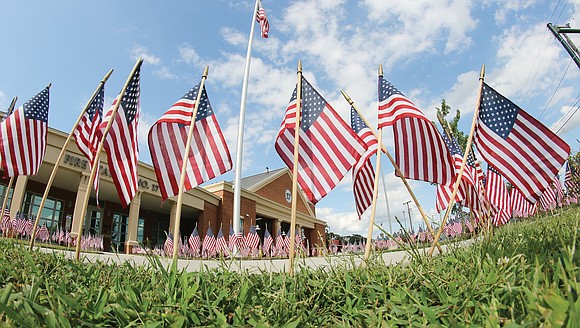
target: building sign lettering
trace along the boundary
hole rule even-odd
[[[73,167],[79,168],[82,170],[88,170],[88,161],[86,158],[73,155],[69,154],[64,155],[63,163]],[[159,185],[154,181],[146,180],[148,179],[139,178],[138,183],[138,187],[141,189],[150,190],[153,192],[159,192]],[[108,166],[101,163],[99,167],[99,175],[107,177],[111,177]]]

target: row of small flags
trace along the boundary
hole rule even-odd
[[[6,210],[0,222],[0,230],[3,236],[8,236],[24,238],[26,237],[30,238],[33,230],[34,220],[25,218],[22,214],[18,214],[13,218],[11,219],[8,211]],[[46,224],[37,229],[35,239],[39,240],[46,243],[51,242],[68,245],[76,246],[76,239],[72,238],[69,231],[58,228],[51,234]],[[103,238],[104,237],[90,234],[81,236],[81,249],[86,250],[101,251],[104,249]]]

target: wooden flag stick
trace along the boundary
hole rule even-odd
[[[67,138],[64,144],[56,161],[48,181],[41,201],[39,207],[34,223],[33,228],[32,236],[35,236],[39,223],[41,215],[45,202],[47,198],[54,179],[61,162],[61,160],[65,153],[67,147],[77,127],[88,108],[90,106],[100,89],[106,82],[114,70],[112,68],[103,78],[80,114],[77,120]],[[35,237],[31,237],[29,249],[31,251],[34,246]],[[94,163],[90,165],[98,165],[98,163]],[[96,112],[95,115],[99,115]]]
[[[6,209],[7,202],[9,194],[11,188],[13,183],[14,177],[10,177],[9,183],[7,189],[6,189],[3,201],[1,210],[1,214],[0,214],[3,220],[4,213]],[[10,104],[6,113],[4,117],[5,120],[9,114],[10,115],[13,111],[18,98],[19,97],[14,97]]]
[[[184,151],[179,187],[178,197],[176,207],[175,218],[173,230],[173,263],[172,268],[176,270],[177,259],[178,255],[178,249],[179,233],[181,217],[181,212],[183,200],[184,186],[186,173],[189,162],[189,151],[190,151],[193,134],[195,127],[195,122],[201,97],[204,90],[204,85],[208,75],[209,66],[206,66],[204,70],[198,90],[190,122],[190,126]]]
[[[95,154],[94,163],[99,163],[99,158],[104,146],[104,142],[111,127],[119,107],[128,87],[128,86],[136,72],[140,67],[144,59],[139,58],[135,64],[122,89],[116,99],[117,100],[114,106],[110,117],[105,128],[97,150]],[[81,214],[79,231],[77,237],[77,241],[75,253],[75,258],[78,262],[80,258],[80,249],[81,239],[83,232],[83,226],[88,206],[88,202],[91,194],[91,190],[96,174],[98,165],[92,165],[91,171],[87,185],[88,185],[88,190],[86,191]]]
[[[438,242],[439,239],[451,210],[451,206],[453,203],[457,193],[466,164],[471,145],[472,145],[475,128],[477,121],[478,113],[480,108],[480,104],[484,79],[485,71],[485,67],[483,64],[480,73],[478,93],[476,103],[476,108],[474,112],[474,115],[471,128],[468,139],[462,163],[451,195],[450,200],[448,205],[440,227],[434,239],[434,243]],[[429,256],[433,255],[434,249],[434,244],[429,251]]]
[[[296,89],[296,104],[295,127],[294,153],[292,179],[293,177],[292,188],[291,219],[289,236],[290,240],[289,255],[289,262],[288,271],[291,276],[294,274],[295,241],[297,208],[298,192],[298,176],[299,154],[300,123],[301,115],[301,101],[302,97],[301,93],[302,81],[302,65],[300,60],[298,63],[297,75],[298,79]]]
[[[382,145],[381,148],[393,166],[397,174],[403,183],[412,198],[420,213],[424,221],[429,232],[434,235],[433,229],[428,219],[419,202],[403,174],[399,167],[394,160],[390,153],[384,145]],[[358,109],[350,97],[343,91],[341,91],[344,97],[347,101],[357,112],[363,121],[371,131],[376,138],[377,135],[373,128],[370,126],[362,114]],[[441,250],[440,245],[436,244],[440,252]]]
[[[381,159],[382,135],[383,129],[381,128],[378,135],[377,140],[376,160],[374,181],[371,207],[371,211],[368,231],[367,236],[367,241],[365,247],[363,266],[367,262],[370,256],[372,236],[376,213],[376,209],[377,205],[379,177],[380,171]],[[383,75],[383,69],[382,65],[379,65],[379,72],[378,70],[379,80]]]

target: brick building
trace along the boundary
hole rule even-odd
[[[40,223],[47,225],[49,229],[68,229],[75,237],[83,226],[83,233],[90,233],[103,236],[105,251],[130,252],[132,247],[142,244],[150,247],[162,244],[165,240],[167,231],[172,231],[176,210],[176,196],[162,202],[153,166],[138,162],[139,186],[137,194],[126,209],[121,206],[106,164],[106,154],[101,155],[100,172],[101,176],[98,203],[93,190],[87,185],[90,173],[87,161],[72,141],[67,147],[41,215]],[[287,200],[291,189],[291,172],[287,169],[278,169],[242,179],[242,191],[241,208],[244,233],[248,231],[251,223],[256,226],[261,239],[267,227],[275,239],[279,229],[288,232],[290,217],[290,204]],[[223,181],[206,186],[193,188],[184,194],[183,200],[180,231],[183,236],[190,234],[196,225],[202,238],[210,224],[215,234],[222,227],[227,239],[232,219],[233,197],[232,183]],[[50,174],[67,137],[66,133],[53,129],[49,129],[46,155],[38,173],[34,176],[18,176],[9,192],[8,205],[11,214],[20,213],[26,217],[36,216]],[[297,226],[310,245],[320,244],[319,236],[325,236],[325,222],[316,219],[315,206],[300,193],[297,218]],[[9,179],[0,177],[0,198],[5,196]],[[87,213],[82,213],[82,203],[87,192],[92,192]]]

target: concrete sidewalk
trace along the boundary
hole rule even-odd
[[[201,271],[209,269],[225,269],[232,271],[253,273],[272,272],[282,272],[286,271],[289,264],[288,259],[258,259],[252,260],[230,259],[217,260],[189,259],[178,259],[178,269],[191,272],[196,271]],[[314,269],[321,268],[359,266],[363,261],[363,254],[339,254],[334,256],[295,258],[295,270],[297,271],[302,267],[312,268]],[[109,253],[81,253],[81,259],[86,262],[95,262],[99,261],[112,264],[120,264],[126,262],[136,265],[149,265],[150,261],[145,255],[132,255]],[[393,251],[382,253],[382,259],[386,265],[391,265],[408,262],[410,258],[408,251]],[[43,248],[35,248],[46,253],[62,253],[66,258],[75,259],[75,252],[71,251]],[[461,242],[441,246],[444,252],[450,247],[464,247],[473,243],[473,239],[469,239]],[[159,261],[164,267],[169,268],[172,262],[171,258],[159,257]],[[424,248],[419,250],[421,254],[427,255],[429,248]],[[436,250],[435,255],[439,252]]]

